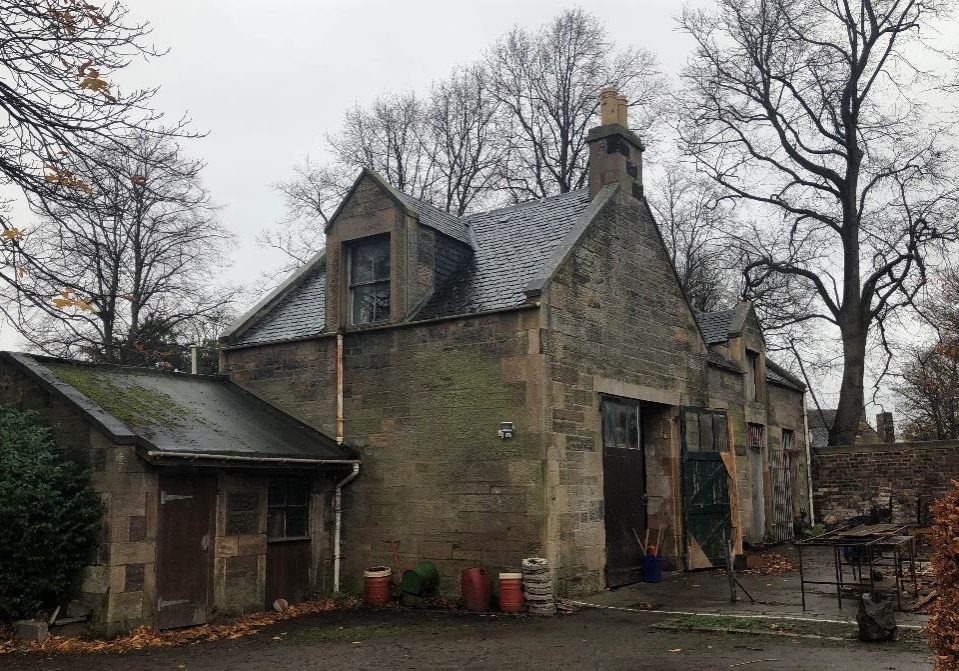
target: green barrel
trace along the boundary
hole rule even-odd
[[[410,570],[405,571],[402,576],[401,587],[403,593],[418,596],[423,596],[435,593],[439,580],[439,576],[437,568],[431,561],[421,561]]]

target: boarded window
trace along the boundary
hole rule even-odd
[[[762,401],[762,387],[763,389],[761,374],[760,356],[758,352],[747,350],[746,354],[748,366],[747,387],[747,399],[754,401]]]
[[[724,411],[717,411],[698,408],[683,408],[683,415],[685,450],[695,452],[723,452],[728,448],[727,429],[727,418]]]
[[[270,480],[268,496],[268,527],[267,531],[268,539],[273,540],[309,537],[309,480],[305,478],[274,478]]]
[[[749,447],[758,450],[764,449],[766,444],[764,426],[756,424],[748,424],[748,433]]]
[[[226,494],[226,514],[225,529],[226,535],[245,535],[259,533],[259,496],[256,492],[242,491],[233,491]]]
[[[388,236],[381,236],[351,244],[350,249],[350,271],[349,284],[351,308],[351,324],[362,324],[382,322],[389,318],[390,308],[390,240]]]

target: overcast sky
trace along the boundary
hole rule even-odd
[[[152,23],[156,45],[169,48],[169,54],[146,64],[137,64],[119,80],[125,87],[161,85],[154,105],[172,119],[187,112],[198,129],[210,132],[207,137],[186,144],[188,152],[208,162],[203,179],[222,208],[222,222],[238,236],[239,245],[227,275],[244,284],[254,284],[260,272],[280,264],[279,254],[256,245],[256,234],[283,216],[282,202],[270,185],[290,176],[293,165],[308,156],[322,158],[325,133],[339,129],[345,110],[356,102],[365,103],[388,90],[423,89],[448,74],[453,65],[474,61],[488,44],[517,24],[536,28],[569,5],[544,0],[426,1],[230,0],[126,0],[133,16]],[[658,55],[666,72],[677,73],[691,44],[676,28],[674,17],[683,4],[672,0],[600,0],[578,4],[604,20],[617,44],[647,47]],[[18,347],[18,339],[9,326],[0,325],[0,347]]]
[[[119,80],[125,87],[161,85],[155,106],[172,118],[188,112],[197,128],[210,134],[187,145],[188,152],[207,161],[204,180],[221,207],[223,223],[237,234],[239,245],[226,277],[254,287],[259,274],[280,264],[278,253],[257,246],[256,234],[283,217],[282,201],[270,186],[290,176],[292,166],[308,156],[322,159],[325,133],[339,129],[345,110],[357,102],[365,104],[388,90],[425,89],[434,80],[446,76],[454,65],[474,61],[491,42],[517,24],[534,29],[571,5],[549,0],[395,1],[381,0],[229,0],[125,0],[135,18],[152,22],[155,44],[171,49],[168,54],[147,64],[137,64]],[[691,48],[691,40],[677,29],[675,18],[684,3],[678,0],[594,0],[577,4],[604,21],[618,46],[643,46],[658,55],[663,71],[675,78]],[[0,348],[18,348],[18,339],[9,326],[0,324]],[[692,0],[686,4],[708,5],[712,0]]]

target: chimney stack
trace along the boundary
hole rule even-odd
[[[893,416],[891,412],[881,412],[876,415],[877,432],[882,443],[894,443],[896,439],[895,434],[895,430]]]
[[[589,189],[591,199],[606,185],[620,183],[627,193],[638,199],[643,198],[642,175],[642,153],[645,149],[640,138],[628,130],[627,99],[619,94],[615,88],[609,87],[600,92],[600,109],[601,125],[592,129],[587,136],[587,143],[589,147]]]

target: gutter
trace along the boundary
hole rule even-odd
[[[287,458],[283,457],[259,457],[240,455],[222,455],[211,453],[191,453],[157,450],[147,450],[146,455],[151,458],[177,458],[189,460],[208,460],[274,464],[285,464],[340,465],[349,464],[358,466],[360,461],[348,459]]]

